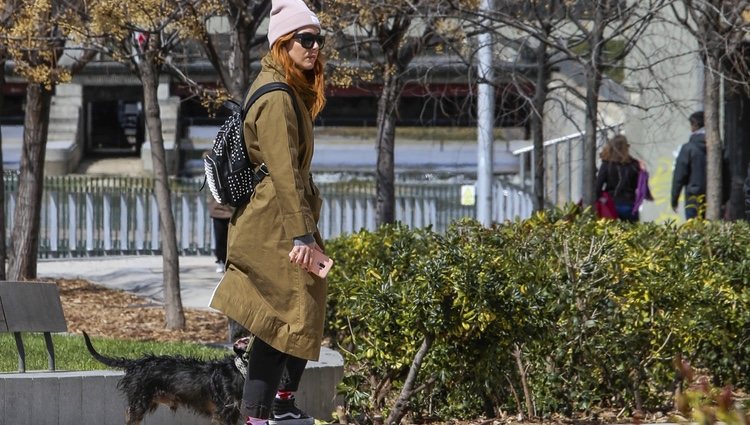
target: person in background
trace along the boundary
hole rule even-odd
[[[689,219],[704,215],[705,211],[706,179],[706,145],[703,110],[692,114],[689,119],[691,134],[688,142],[682,146],[676,160],[673,176],[671,195],[671,206],[676,213],[680,194],[684,186],[685,208],[685,218]]]
[[[227,270],[212,296],[211,305],[249,330],[252,340],[247,349],[247,373],[240,410],[248,425],[313,425],[314,419],[296,406],[294,397],[308,360],[317,360],[320,354],[327,295],[327,281],[307,271],[312,265],[312,256],[316,250],[322,252],[323,243],[317,226],[322,203],[310,171],[314,149],[313,122],[325,105],[323,65],[320,51],[325,41],[318,18],[302,0],[272,0],[268,32],[270,51],[261,61],[261,71],[251,86],[249,94],[270,82],[284,82],[292,88],[293,95],[283,91],[272,91],[262,96],[250,107],[244,122],[244,139],[251,162],[258,164],[265,163],[270,174],[258,184],[249,203],[238,208],[230,223],[229,231]]]
[[[212,220],[212,224],[215,242],[215,247],[214,251],[216,259],[216,273],[224,273],[227,256],[227,238],[229,223],[235,209],[228,205],[219,204],[209,192],[208,201],[208,208],[209,214]]]
[[[630,155],[628,139],[623,135],[617,135],[607,141],[600,154],[602,162],[597,174],[596,188],[597,192],[607,191],[615,203],[618,219],[637,223],[639,217],[638,211],[634,206],[636,202],[636,190],[638,186],[638,179],[642,164]]]

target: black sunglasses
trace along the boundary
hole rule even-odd
[[[322,49],[325,43],[325,37],[321,35],[317,35],[312,33],[295,33],[294,37],[300,44],[303,48],[308,49],[313,48],[314,44],[317,43],[319,49]]]

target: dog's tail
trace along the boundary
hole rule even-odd
[[[86,346],[89,352],[93,358],[107,366],[120,369],[124,369],[129,366],[132,362],[130,360],[123,358],[113,358],[104,356],[97,352],[93,346],[89,337],[87,333],[84,330],[83,334],[85,341]]]

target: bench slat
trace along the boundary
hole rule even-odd
[[[60,300],[58,286],[52,283],[26,282],[0,282],[0,321],[0,332],[67,332],[67,324],[65,320]]]

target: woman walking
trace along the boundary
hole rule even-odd
[[[283,82],[292,87],[293,97],[283,91],[274,91],[261,96],[250,108],[244,123],[244,136],[250,159],[257,164],[265,163],[269,173],[258,185],[249,203],[238,208],[229,226],[227,269],[212,298],[211,305],[247,328],[254,337],[247,351],[248,363],[241,410],[247,424],[294,425],[312,425],[314,421],[295,405],[294,395],[308,360],[317,360],[320,352],[326,303],[327,282],[308,272],[314,250],[322,251],[322,242],[317,226],[321,204],[319,193],[312,180],[310,169],[313,153],[313,121],[325,105],[323,66],[320,50],[324,43],[318,18],[301,0],[273,0],[268,33],[270,52],[261,60],[262,68],[249,93],[268,83]]]
[[[642,166],[640,162],[631,156],[629,152],[629,144],[627,138],[623,135],[616,135],[605,144],[600,155],[602,162],[597,174],[596,188],[598,193],[605,191],[614,199],[617,215],[620,220],[635,222],[639,221],[639,213],[635,207],[636,201],[636,191],[638,187],[639,175]]]

